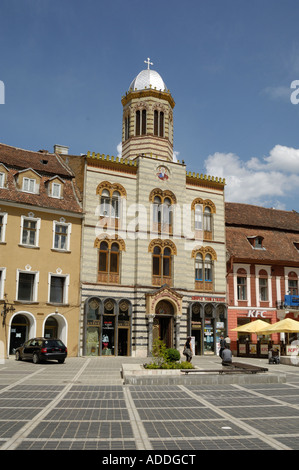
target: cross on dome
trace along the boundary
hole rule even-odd
[[[150,65],[154,65],[152,64],[154,63],[150,62],[150,58],[146,58],[148,59],[143,62],[146,63],[148,67],[147,66],[148,71],[150,69]]]

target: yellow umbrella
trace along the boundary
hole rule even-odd
[[[265,330],[262,330],[263,333],[270,334],[277,332],[277,333],[281,332],[290,333],[294,333],[299,332],[299,321],[294,320],[290,318],[286,318],[274,324],[269,325],[267,329],[266,327]]]
[[[269,325],[270,324],[262,320],[259,319],[252,322],[250,322],[246,324],[233,329],[231,331],[243,332],[252,333],[259,333],[262,331],[266,330],[266,329]]]

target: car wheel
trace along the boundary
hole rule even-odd
[[[33,362],[34,364],[38,364],[40,361],[38,356],[35,352],[33,355]]]
[[[65,358],[61,359],[60,360],[59,358],[58,363],[63,364],[65,362]]]
[[[22,359],[19,351],[17,351],[16,354],[16,359],[17,361],[21,361]]]

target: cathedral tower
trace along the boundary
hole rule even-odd
[[[173,161],[173,110],[175,103],[171,95],[159,73],[149,68],[152,64],[149,58],[145,62],[147,65],[147,69],[141,71],[132,82],[125,96],[122,97],[123,112],[122,135],[122,157],[133,159],[141,154],[154,157],[168,161]]]

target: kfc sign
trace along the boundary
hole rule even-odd
[[[247,317],[251,317],[258,318],[258,317],[265,318],[266,311],[265,313],[265,311],[255,310],[249,310],[247,316]]]

